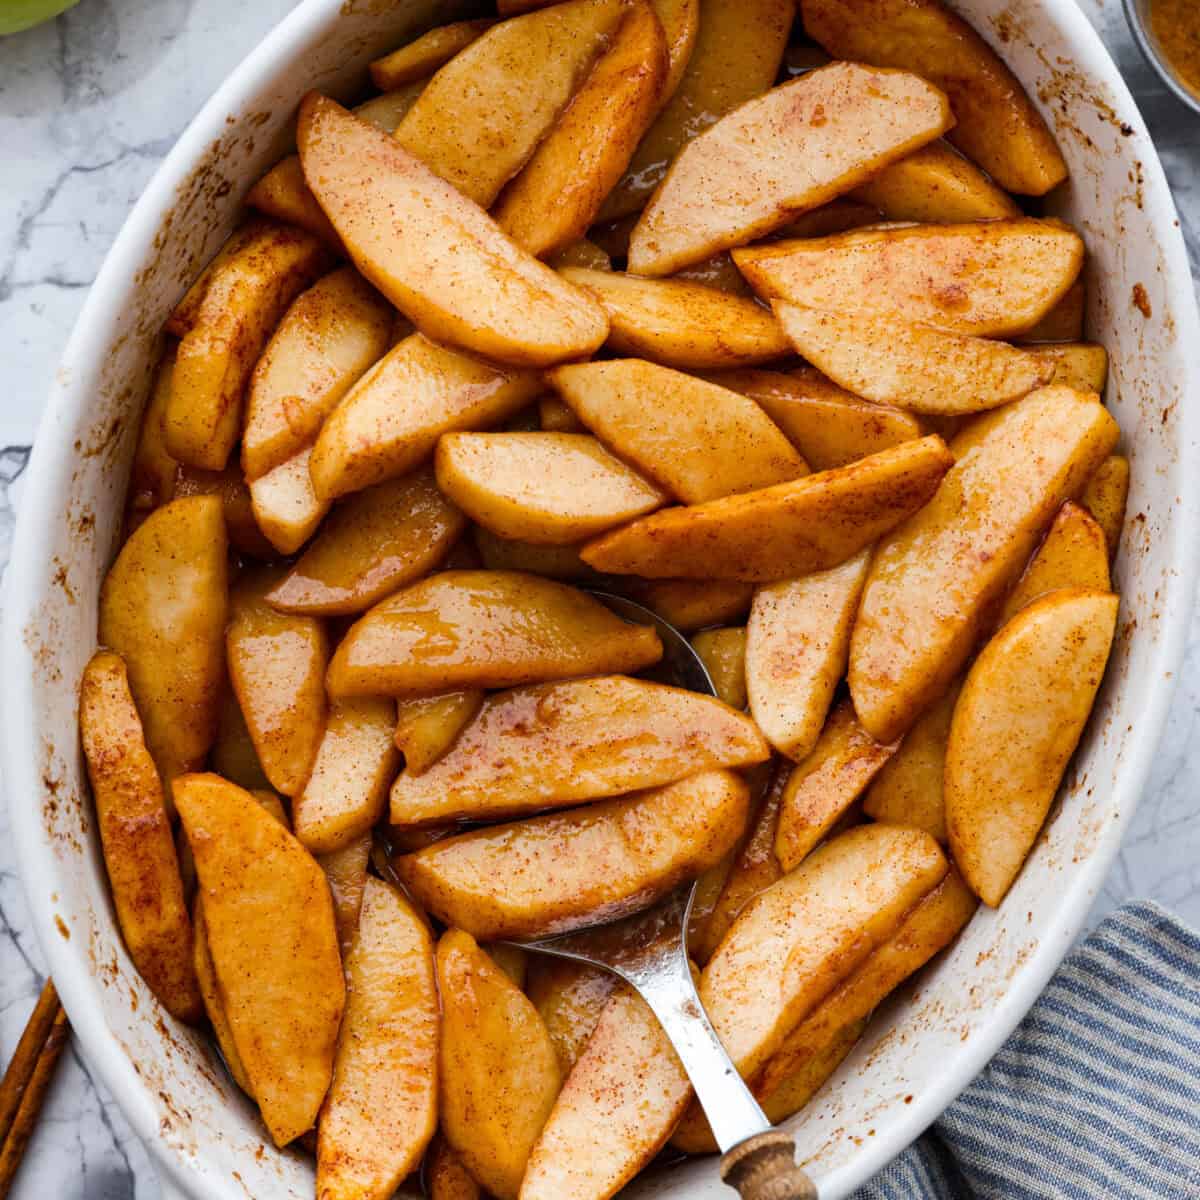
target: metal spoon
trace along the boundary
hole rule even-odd
[[[519,943],[524,948],[605,968],[629,984],[648,1003],[678,1054],[723,1154],[722,1178],[746,1200],[817,1200],[816,1188],[794,1161],[795,1144],[788,1134],[774,1129],[733,1065],[703,1010],[688,964],[686,937],[695,883],[680,888],[647,910],[611,923],[548,938]],[[623,597],[603,592],[591,593],[631,622],[656,626],[665,650],[655,676],[663,681],[713,696],[715,689],[702,661],[679,631],[646,608]]]

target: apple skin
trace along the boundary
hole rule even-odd
[[[48,21],[74,6],[79,0],[7,0],[0,12],[0,36],[17,33]]]

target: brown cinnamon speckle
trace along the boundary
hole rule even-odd
[[[1150,319],[1153,314],[1151,305],[1148,294],[1142,283],[1136,283],[1132,290],[1132,303],[1142,314],[1146,319]]]

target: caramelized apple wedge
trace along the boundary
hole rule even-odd
[[[435,27],[403,46],[370,64],[371,82],[381,91],[386,92],[416,81],[425,80],[494,26],[496,22],[489,18],[453,22]]]
[[[253,1094],[276,1146],[285,1146],[312,1127],[331,1079],[337,1037],[346,996],[330,891],[320,867],[294,837],[247,792],[211,774],[181,776],[174,784],[175,799],[195,860],[210,949],[229,1025]]]
[[[193,966],[193,932],[188,915],[180,869],[159,775],[145,744],[142,726],[130,690],[125,664],[118,655],[101,650],[89,661],[82,678],[79,713],[80,731],[108,879],[122,938],[135,966],[161,1004],[178,1020],[197,1022],[202,1014],[201,992]]]
[[[671,783],[703,771],[752,765],[767,758],[769,751],[750,719],[709,697],[671,687],[618,676],[604,676],[514,689],[487,697],[477,719],[465,728],[451,750],[419,778],[402,772],[391,789],[391,822],[396,825],[426,824],[466,817],[503,817],[551,807],[561,807]]]
[[[99,608],[99,641],[123,657],[148,747],[166,786],[174,776],[200,766],[216,735],[224,664],[224,634],[228,605],[227,547],[221,501],[213,495],[177,499],[153,512],[126,541],[102,585]]]
[[[467,1170],[460,1157],[441,1136],[437,1136],[425,1160],[424,1171],[430,1200],[482,1200],[484,1194],[478,1183]]]
[[[512,242],[479,207],[404,148],[399,137],[392,138],[325,97],[311,92],[300,105],[297,139],[305,177],[361,273],[428,336],[515,366],[540,366],[587,355],[600,346],[607,335],[607,320],[596,302]]]
[[[1118,426],[1094,396],[1057,386],[1041,389],[1017,403],[976,420],[951,443],[955,463],[930,503],[876,548],[852,635],[848,679],[859,721],[879,741],[895,740],[949,685],[965,663],[992,608],[1016,576],[1064,500],[1076,494],[1117,442]]]
[[[393,309],[351,268],[343,268],[324,277],[297,298],[288,309],[254,369],[248,391],[245,429],[242,435],[241,463],[247,478],[253,480],[275,468],[311,444],[328,414],[357,379],[388,350]]]
[[[989,339],[953,333],[894,317],[866,315],[806,307],[776,300],[773,305],[783,328],[799,353],[837,384],[875,403],[897,406],[917,413],[941,416],[968,415],[1008,404],[1047,383],[1054,373],[1052,364],[1022,349]]]
[[[1045,538],[1006,600],[1000,623],[1008,620],[1031,602],[1052,591],[1064,588],[1080,588],[1103,592],[1111,591],[1107,546],[1103,530],[1087,510],[1069,500],[1059,511]]]
[[[600,57],[570,103],[515,179],[508,185],[492,212],[498,224],[513,240],[539,258],[561,249],[582,238],[595,218],[606,196],[621,177],[641,138],[657,112],[668,69],[668,50],[662,25],[647,0],[636,0],[617,27],[608,50]]]
[[[397,861],[399,876],[418,901],[447,925],[460,928],[483,940],[539,937],[616,919],[647,907],[677,885],[695,877],[721,859],[741,836],[747,820],[748,790],[739,776],[727,770],[702,773],[663,787],[554,814],[472,831],[439,842]]]
[[[747,694],[745,665],[747,636],[745,627],[707,629],[691,638],[693,648],[707,670],[718,698],[734,709],[745,709],[747,705]]]
[[[485,698],[482,690],[473,688],[432,697],[402,700],[398,704],[398,715],[393,738],[395,746],[403,754],[405,771],[414,776],[422,774],[448,751],[461,731],[477,714]]]
[[[1093,516],[1104,532],[1110,560],[1116,555],[1123,527],[1130,482],[1130,461],[1122,455],[1111,455],[1098,466],[1089,479],[1080,497],[1080,502]]]
[[[625,622],[594,598],[567,585],[516,572],[446,571],[400,591],[374,607],[352,627],[339,646],[329,667],[327,683],[331,696],[379,695],[420,696],[472,687],[503,688],[518,684],[609,671],[635,671],[659,661],[663,647],[652,628]]]
[[[330,888],[343,964],[352,949],[359,925],[364,894],[368,877],[368,863],[373,843],[372,834],[368,832],[360,835],[338,850],[317,857],[317,861],[325,875]]]
[[[330,499],[400,476],[419,466],[432,452],[440,436],[450,431],[485,428],[504,420],[537,395],[543,385],[535,373],[500,369],[433,343],[417,334],[402,340],[357,383],[323,425],[312,453],[311,474],[317,495]]]
[[[154,380],[142,417],[138,440],[134,453],[127,495],[127,513],[134,514],[156,509],[174,498],[179,465],[166,448],[165,416],[170,397],[175,358],[175,345],[168,341],[156,366]]]
[[[837,567],[793,580],[761,586],[756,591],[747,627],[745,678],[751,713],[772,747],[796,761],[806,758],[817,742],[836,687],[844,675],[848,657],[850,633],[869,564],[869,551],[864,551]]]
[[[548,379],[579,418],[613,450],[687,504],[696,504],[807,475],[807,465],[784,435],[753,401],[700,379],[636,358],[564,366],[548,373]],[[713,446],[721,447],[721,454],[713,454]]]
[[[668,508],[585,544],[580,556],[597,570],[659,578],[683,577],[704,578],[717,566],[723,576],[748,581],[772,581],[826,570],[847,560],[925,505],[954,461],[941,439],[935,436],[898,445],[848,466],[786,483],[689,507]]]
[[[1016,77],[964,20],[938,0],[801,0],[805,31],[833,56],[916,72],[945,89],[958,121],[948,138],[1007,191],[1041,196],[1067,177],[1067,169],[1053,137]]]
[[[1031,329],[1061,300],[1080,273],[1084,257],[1083,241],[1076,232],[1060,222],[1022,218],[951,225],[918,225],[878,230],[859,230],[830,237],[793,240],[733,251],[734,261],[759,295],[785,300],[804,307],[865,316],[892,317],[961,334],[992,337],[1008,337]]]
[[[737,581],[706,579],[667,579],[636,582],[634,598],[683,632],[688,633],[742,618],[750,608],[754,590],[753,584]]]
[[[325,1197],[359,1197],[363,1200],[386,1200],[417,1165],[436,1129],[439,1010],[432,939],[422,915],[395,889],[379,879],[368,878],[365,885],[358,934],[346,965],[347,998],[330,1088],[320,1114],[317,1149],[317,1195]]]
[[[526,988],[527,993],[542,1017],[558,1056],[564,1077],[568,1075],[585,1048],[617,983],[616,977],[608,971],[582,963],[535,954],[531,963]]]
[[[249,492],[254,520],[264,536],[280,555],[291,555],[298,551],[316,531],[329,510],[331,502],[319,496],[314,489],[311,473],[313,448],[307,447],[277,467],[249,483]]]
[[[610,325],[607,346],[617,352],[685,370],[705,370],[754,365],[789,356],[792,347],[771,312],[748,298],[694,281],[651,279],[615,272],[568,268],[559,271],[563,277],[593,294],[608,314]]]
[[[598,575],[579,558],[577,546],[555,546],[501,538],[478,524],[473,531],[473,542],[478,551],[481,564],[489,569],[523,571],[563,581],[582,581],[598,579]]]
[[[816,207],[867,180],[875,172],[941,135],[954,121],[944,93],[917,76],[844,62],[822,67],[743,104],[693,139],[677,156],[631,234],[628,270],[643,275],[666,276],[720,251],[745,244],[786,224],[793,216]]]
[[[440,439],[436,454],[437,481],[441,490],[471,518],[500,537],[538,544],[571,545],[664,505],[669,496],[614,457],[592,436],[576,433],[449,433]]]
[[[214,495],[220,499],[225,523],[226,534],[231,547],[246,557],[263,560],[273,558],[276,551],[260,529],[255,515],[251,491],[238,464],[232,461],[221,471],[213,472],[185,466],[178,469],[174,492],[176,498],[200,495]]]
[[[954,711],[946,754],[945,779],[946,818],[951,849],[968,885],[987,904],[995,908],[1010,888],[1041,829],[1068,762],[1080,738],[1104,674],[1114,634],[1119,601],[1115,595],[1083,589],[1064,589],[1048,594],[1024,608],[988,643],[969,671]]]
[[[336,508],[301,557],[266,595],[267,602],[279,611],[307,615],[348,615],[361,612],[396,589],[423,576],[440,563],[467,526],[465,516],[438,490],[431,470],[424,469],[351,495]]]
[[[1026,347],[1029,352],[1052,363],[1054,372],[1049,382],[1072,387],[1080,391],[1104,393],[1108,374],[1108,357],[1105,349],[1102,345],[1077,342]]]
[[[193,905],[192,926],[194,935],[193,952],[193,965],[205,1009],[224,1061],[234,1081],[247,1095],[252,1097],[251,1086],[240,1057],[219,989],[209,946],[202,900],[198,895]],[[186,834],[182,839],[186,845]]]
[[[535,1007],[467,933],[451,929],[441,937],[436,954],[438,988],[442,1005],[442,1034],[439,1061],[439,1090],[442,1132],[472,1174],[497,1200],[516,1200],[529,1155],[554,1104],[562,1080],[553,1044]]]

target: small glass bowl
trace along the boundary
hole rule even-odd
[[[1124,10],[1134,36],[1143,54],[1157,72],[1172,93],[1196,113],[1200,115],[1200,93],[1190,86],[1175,70],[1171,63],[1161,52],[1151,26],[1149,10],[1153,0],[1123,0]]]

